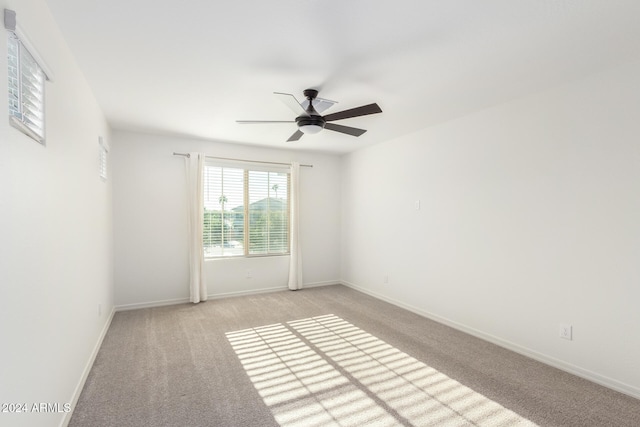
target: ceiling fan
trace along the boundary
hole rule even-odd
[[[298,129],[287,141],[297,141],[305,134],[314,134],[326,129],[358,137],[367,131],[366,130],[332,123],[333,121],[356,117],[378,113],[382,112],[381,108],[375,103],[370,104],[322,116],[319,114],[337,102],[319,98],[317,98],[318,91],[314,89],[307,89],[303,91],[306,100],[301,103],[291,94],[274,92],[282,102],[298,115],[295,120],[285,121],[272,121],[238,120],[237,123],[246,124],[285,123],[297,123]]]

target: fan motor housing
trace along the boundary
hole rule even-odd
[[[303,115],[304,116],[299,116],[295,118],[298,127],[303,126],[313,125],[318,126],[324,128],[326,121],[322,116],[318,115],[313,115],[309,116]]]

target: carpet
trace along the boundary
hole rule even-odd
[[[70,421],[70,426],[230,426],[255,427],[286,426],[450,426],[640,426],[640,401],[525,357],[341,285],[212,300],[199,303],[116,312]]]

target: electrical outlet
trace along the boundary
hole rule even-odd
[[[246,278],[248,279],[252,278],[252,273],[250,269],[249,268],[246,272]]]
[[[383,278],[383,282],[384,284],[388,284],[389,283],[389,279],[388,275],[385,275]]]
[[[560,324],[559,327],[559,334],[560,338],[568,340],[572,340],[572,326],[568,324]]]

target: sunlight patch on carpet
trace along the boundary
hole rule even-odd
[[[373,425],[386,426],[395,425],[395,419],[306,344],[282,324],[278,324],[229,333],[227,336],[248,375],[264,401],[271,409],[277,422],[283,427],[336,425],[353,426]]]
[[[253,384],[278,423],[283,427],[306,426],[388,426],[403,425],[426,426],[536,426],[533,423],[338,317],[333,314],[279,324],[270,325],[227,333],[227,337]]]

